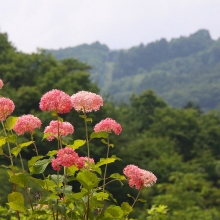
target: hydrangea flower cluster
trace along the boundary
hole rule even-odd
[[[8,98],[0,97],[0,121],[2,121],[6,120],[7,117],[14,111],[15,107],[14,102]]]
[[[56,89],[54,89],[48,92],[43,95],[40,101],[40,109],[44,111],[53,111],[61,114],[70,112],[70,111],[72,108],[72,104],[70,96],[64,92]]]
[[[14,128],[14,130],[18,135],[22,135],[26,132],[33,132],[35,128],[40,128],[42,123],[41,123],[40,119],[34,116],[34,115],[29,114],[27,115],[20,116],[15,124],[13,130]]]
[[[102,105],[103,107],[103,100],[101,96],[94,93],[89,92],[85,91],[81,91],[77,93],[72,95],[71,98],[73,108],[77,111],[81,111],[84,113],[86,113],[99,110]]]
[[[4,85],[3,81],[0,79],[0,88],[1,90]]]
[[[114,120],[110,118],[107,118],[101,121],[97,124],[95,125],[94,130],[95,132],[99,132],[104,131],[110,133],[112,130],[115,134],[119,135],[121,133],[122,129],[121,125],[119,124]]]
[[[51,135],[46,138],[50,141],[52,140],[56,137],[58,137],[58,127],[59,129],[59,136],[67,136],[68,134],[72,134],[74,131],[74,127],[68,122],[63,122],[52,120],[49,125],[45,128],[44,133],[48,133]]]
[[[79,169],[82,169],[83,167],[87,168],[88,166],[87,162],[92,163],[94,163],[94,161],[92,158],[84,157],[79,157],[78,155],[72,148],[66,147],[67,148],[60,149],[57,154],[57,158],[52,159],[52,166],[54,170],[60,170],[62,166],[69,167],[74,165],[75,166]]]
[[[142,169],[134,165],[129,165],[124,168],[123,172],[128,179],[129,186],[132,187],[133,187],[139,190],[143,188],[144,187],[149,187],[156,183],[157,178],[156,177],[152,172]]]
[[[90,169],[90,164],[94,164],[95,163],[93,158],[85,157],[80,157],[78,161],[78,165],[79,164],[81,168],[83,167],[87,169]]]

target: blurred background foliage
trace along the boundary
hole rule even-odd
[[[138,88],[139,92],[130,95],[129,102],[117,102],[110,96],[104,96],[104,106],[96,113],[89,114],[94,120],[90,127],[90,132],[95,124],[106,117],[111,117],[122,125],[123,131],[119,136],[110,135],[110,139],[115,146],[110,152],[123,159],[109,165],[109,173],[122,173],[124,167],[129,164],[135,164],[144,169],[152,171],[158,178],[157,184],[150,188],[145,188],[141,194],[141,198],[147,199],[147,203],[137,203],[133,217],[138,219],[189,220],[199,219],[203,220],[220,219],[220,112],[216,110],[220,102],[219,72],[220,64],[218,59],[220,46],[219,41],[213,41],[204,29],[187,38],[176,39],[169,42],[162,40],[145,46],[141,45],[126,51],[112,51],[97,42],[92,46],[104,51],[99,55],[104,59],[107,50],[109,62],[114,62],[114,68],[110,63],[106,72],[112,74],[107,81],[106,76],[100,78],[109,90],[115,90],[116,97],[123,91],[128,95],[123,88],[130,83]],[[56,147],[56,141],[41,140],[43,136],[43,130],[53,118],[50,113],[39,111],[39,101],[43,94],[52,89],[60,89],[71,95],[81,90],[101,93],[99,85],[94,82],[95,77],[91,72],[91,62],[87,64],[80,61],[63,55],[62,60],[58,60],[46,51],[42,50],[32,54],[25,54],[16,50],[8,40],[7,34],[0,33],[0,77],[5,83],[0,95],[12,99],[16,106],[13,116],[18,116],[31,113],[39,117],[43,122],[41,131],[36,131],[35,138],[39,150],[39,154],[43,155]],[[118,182],[107,187],[112,192],[120,205],[122,201],[132,201],[127,196],[127,192],[136,197],[137,191],[128,187],[127,183],[122,187]],[[75,126],[75,133],[70,137],[74,140],[86,138],[82,119],[72,110],[71,114],[61,116]],[[2,184],[0,191],[0,204],[4,205],[7,198],[7,193],[13,189],[7,182],[8,176],[4,169],[0,168],[0,180]],[[91,155],[96,161],[101,157],[105,157],[106,147],[98,141],[91,144]],[[148,210],[154,205],[165,205],[169,207],[167,213],[154,218],[150,216]],[[21,154],[28,161],[35,153],[31,145]],[[168,103],[156,94],[157,88],[166,91]],[[92,53],[88,55],[97,62],[106,67],[106,63],[97,61]],[[77,151],[82,156],[86,154],[86,149],[82,148]],[[1,163],[7,165],[9,161],[1,155]],[[89,47],[85,45],[85,53],[75,53],[79,56],[84,56]],[[19,137],[20,142],[27,140],[30,136]],[[124,71],[120,65],[128,67],[129,71]],[[192,92],[195,91],[195,96],[186,96]],[[141,60],[147,53],[147,60]],[[135,91],[127,86],[130,92]],[[31,185],[34,191],[39,190]],[[142,50],[142,56],[137,55]],[[115,88],[116,83],[121,86]],[[177,109],[175,106],[183,105]],[[138,63],[132,63],[136,59]],[[196,84],[198,80],[202,84]],[[181,93],[183,98],[179,99]],[[119,65],[119,60],[123,61]],[[202,104],[203,108],[198,107]],[[207,65],[203,65],[204,61]],[[155,90],[143,88],[151,88]]]

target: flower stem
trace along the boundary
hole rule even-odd
[[[10,146],[9,142],[7,141],[8,150],[11,164],[13,167],[13,162],[11,153]],[[3,122],[1,121],[4,132],[6,137],[8,137],[5,127]]]
[[[86,118],[86,114],[84,114],[85,116],[84,120],[85,124],[86,134],[86,138],[87,148],[88,154],[88,158],[90,158],[90,149],[88,135],[88,128]]]
[[[107,163],[105,166],[104,174],[104,178],[103,182],[104,180],[103,185],[103,193],[105,189],[106,176],[107,168]],[[109,156],[109,147],[110,149],[109,142],[109,136],[108,139],[108,144],[107,148],[108,146],[107,150],[107,154],[106,158],[110,157]]]

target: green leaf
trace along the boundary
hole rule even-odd
[[[106,132],[103,131],[99,132],[92,132],[90,136],[90,139],[97,138],[106,138],[110,135]]]
[[[64,193],[66,195],[72,193],[72,186],[68,185],[65,185],[65,188],[60,188],[56,187],[55,190],[56,192],[60,193]]]
[[[17,141],[17,136],[14,134],[10,135],[9,134],[6,138],[6,141],[12,143],[16,143]]]
[[[108,200],[109,194],[105,192],[98,192],[100,193],[96,193],[94,196],[98,199],[97,200],[101,201],[106,200]]]
[[[38,155],[40,156],[35,156],[31,158],[28,162],[28,166],[29,168],[35,164],[36,162],[37,161],[44,157],[45,156]]]
[[[32,174],[38,174],[43,173],[47,166],[51,161],[51,159],[42,159],[44,160],[40,160],[35,163],[32,168],[33,168],[31,171]]]
[[[55,136],[50,133],[44,133],[42,140],[43,140],[50,136]]]
[[[27,208],[24,207],[24,198],[22,194],[18,192],[13,192],[10,194],[8,194],[8,202],[10,203],[6,203],[10,206],[11,209],[25,213],[29,213],[28,212]]]
[[[139,201],[144,203],[148,202],[144,199],[139,199],[136,201]]]
[[[73,200],[71,199],[77,200],[81,199],[88,193],[86,192],[77,192],[79,193],[75,193],[67,195],[67,200]]]
[[[13,128],[18,119],[18,117],[10,116],[6,119],[5,128],[9,131],[11,131]]]
[[[59,122],[63,122],[63,118],[59,117],[58,116],[58,120]]]
[[[114,155],[111,156],[113,157],[108,158],[104,159],[106,158],[100,158],[100,160],[101,161],[97,162],[96,166],[99,167],[106,164],[112,163],[116,160],[120,160],[120,158],[118,158]]]
[[[58,183],[60,185],[61,183],[61,186],[64,179],[64,176],[62,175],[50,175],[49,178],[51,180],[57,185]]]
[[[129,204],[128,202],[123,202],[121,205],[121,207],[124,213],[124,215],[127,215],[133,211],[133,209]]]
[[[73,145],[69,145],[66,147],[69,147],[75,150],[76,149],[77,149],[85,144],[87,142],[85,140],[77,139],[79,140],[75,140]]]
[[[26,175],[21,173],[19,174],[18,174],[11,176],[10,177],[9,181],[18,185],[19,186],[24,188],[27,187],[28,183],[28,179]]]
[[[101,139],[101,142],[107,145],[109,144],[105,139]]]
[[[91,118],[86,118],[86,122],[91,122],[92,124],[93,119]]]
[[[54,151],[50,151],[45,155],[48,156],[53,156],[57,154],[57,150],[52,150]]]
[[[26,142],[18,145],[18,147],[13,147],[15,148],[11,149],[11,153],[15,155],[17,158],[17,156],[20,152],[22,148],[29,146],[34,142],[32,141],[28,141],[30,142]]]
[[[97,176],[93,173],[89,171],[85,170],[87,171],[81,172],[79,172],[77,176],[77,179],[83,186],[84,187],[89,190],[93,188],[98,186],[99,180]]]
[[[0,136],[0,146],[3,146],[6,142],[6,138],[2,136]]]
[[[32,141],[28,141],[30,142],[26,142],[18,145],[21,149],[22,148],[29,146],[34,142]]]
[[[115,173],[111,175],[110,176],[110,177],[115,179],[122,180],[126,180],[126,177],[123,175],[118,174],[120,173]]]
[[[1,147],[0,149],[0,155],[4,155],[4,153]]]
[[[122,211],[121,207],[115,205],[111,205],[105,210],[104,215],[104,217],[111,217],[115,219],[117,219],[115,218],[119,219],[123,217],[123,209]]]

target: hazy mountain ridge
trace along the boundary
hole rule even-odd
[[[47,50],[51,53],[58,59],[61,59],[73,57],[87,63],[93,67],[91,74],[92,80],[97,82],[103,94],[109,94],[113,97],[115,101],[128,101],[131,93],[139,93],[147,89],[151,89],[155,90],[157,94],[165,99],[170,104],[176,107],[184,106],[188,101],[192,101],[201,106],[205,110],[216,108],[220,108],[220,73],[220,40],[212,40],[207,30],[200,30],[188,37],[181,37],[168,41],[164,39],[145,45],[141,44],[126,50],[118,50],[112,51],[105,45],[96,42],[90,45],[85,44],[75,47],[71,47],[58,50]]]

